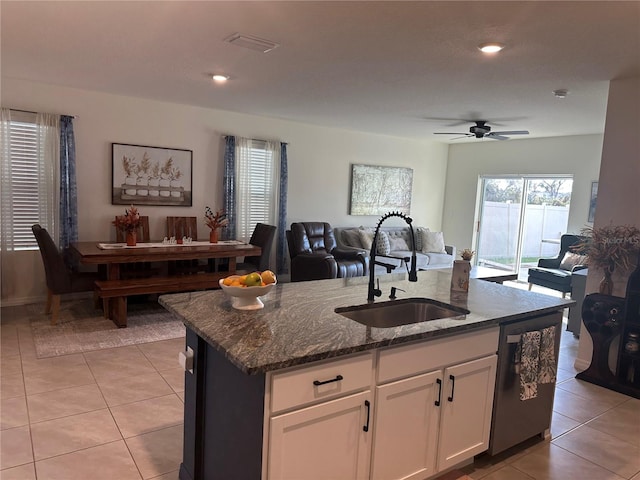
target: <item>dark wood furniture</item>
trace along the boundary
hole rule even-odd
[[[150,242],[149,223],[149,216],[139,216],[140,222],[138,227],[136,230],[136,238],[138,242]],[[126,242],[126,232],[117,228],[116,229],[116,242],[122,243]]]
[[[120,272],[121,278],[136,278],[158,274],[159,269],[152,270],[150,262],[143,262],[123,265]],[[140,223],[136,231],[136,238],[137,242],[150,242],[149,223],[149,216],[139,216]],[[126,242],[126,231],[116,228],[116,242],[121,243]]]
[[[107,280],[96,283],[96,291],[104,300],[105,313],[120,327],[126,326],[126,298],[133,295],[198,290],[218,287],[218,280],[236,271],[236,257],[260,255],[261,251],[259,247],[248,244],[211,244],[207,242],[199,242],[193,245],[174,245],[147,247],[134,247],[100,248],[97,242],[75,242],[70,248],[72,254],[76,255],[83,264],[107,265]],[[220,272],[201,273],[193,275],[165,276],[154,276],[141,278],[125,279],[121,277],[121,266],[139,262],[150,262],[207,259],[221,259],[228,259],[228,271]]]
[[[182,238],[185,237],[194,239],[198,239],[197,226],[197,217],[183,217],[167,216],[167,227],[166,234],[168,238],[174,237],[178,243],[182,243]],[[168,265],[168,271],[170,275],[179,274],[191,274],[206,271],[210,268],[207,264],[202,264],[196,260],[169,261]]]
[[[637,336],[640,335],[640,253],[639,255],[637,266],[628,279],[625,301],[624,312],[624,320],[621,327],[617,367],[617,377],[624,390],[623,393],[626,393],[636,398],[640,398],[640,351],[636,348],[631,348],[633,344],[637,344]],[[635,335],[636,339],[631,338]]]

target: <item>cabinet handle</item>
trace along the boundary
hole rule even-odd
[[[451,381],[452,385],[451,392],[451,396],[450,396],[447,398],[449,402],[452,402],[454,398],[455,379],[455,377],[454,375],[450,375],[449,377]]]
[[[367,424],[363,426],[363,430],[364,432],[368,432],[369,431],[370,413],[370,402],[367,400],[366,399],[364,403],[367,410],[366,423]]]
[[[435,404],[435,406],[440,406],[441,401],[442,385],[442,380],[438,378],[436,381],[438,385],[438,399],[434,402]]]
[[[326,384],[343,380],[343,376],[342,375],[338,375],[334,378],[329,380],[323,381],[315,380],[313,381],[313,385],[317,386]]]

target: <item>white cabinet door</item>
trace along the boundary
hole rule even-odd
[[[370,391],[360,393],[274,417],[270,421],[270,431],[268,461],[268,480],[322,480],[333,479],[346,480],[367,479],[369,474],[370,440],[373,416]]]
[[[372,479],[377,480],[403,479],[408,480],[427,478],[435,473],[437,432],[440,409],[437,405],[441,390],[441,370],[394,382],[377,388],[376,400],[372,470]]]
[[[496,354],[486,357],[446,368],[444,372],[444,382],[442,396],[442,406],[438,458],[438,470],[441,471],[488,449],[497,359]]]

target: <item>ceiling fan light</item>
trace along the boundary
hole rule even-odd
[[[479,50],[487,54],[494,54],[499,52],[506,47],[502,44],[495,42],[488,42],[490,43],[485,43],[478,46]]]
[[[213,75],[212,76],[212,80],[217,83],[225,83],[229,78],[230,77],[225,75],[219,74],[215,74]]]

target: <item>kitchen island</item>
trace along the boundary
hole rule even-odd
[[[335,308],[366,304],[368,278],[363,277],[277,285],[265,298],[263,310],[241,311],[233,309],[229,298],[221,291],[197,292],[161,296],[160,303],[183,320],[187,328],[187,348],[193,351],[194,367],[185,377],[185,437],[180,479],[225,479],[296,478],[305,467],[305,478],[329,478],[339,470],[341,478],[384,478],[385,466],[376,466],[376,447],[387,434],[374,443],[370,437],[379,433],[386,417],[380,404],[385,388],[398,388],[398,382],[411,383],[409,391],[415,391],[453,408],[454,386],[458,401],[464,397],[466,373],[448,369],[472,365],[479,374],[467,385],[473,390],[485,389],[458,409],[472,411],[474,404],[485,410],[478,420],[478,439],[470,449],[451,443],[456,455],[435,457],[436,446],[448,438],[444,431],[431,433],[425,447],[434,456],[415,478],[426,478],[486,449],[491,415],[499,325],[549,315],[556,317],[572,302],[473,279],[468,293],[450,292],[450,271],[420,271],[418,282],[408,282],[403,274],[381,276],[380,287],[384,294],[376,303],[385,302],[392,286],[398,288],[397,298],[427,298],[467,310],[468,314],[391,328],[368,327],[334,312]],[[447,423],[444,414],[425,413],[426,430],[437,430]],[[322,451],[333,451],[332,442],[344,458],[323,458]],[[301,425],[315,425],[311,440]],[[449,385],[448,379],[457,375],[458,383]],[[310,464],[309,452],[320,460]],[[303,451],[287,453],[298,444]]]

